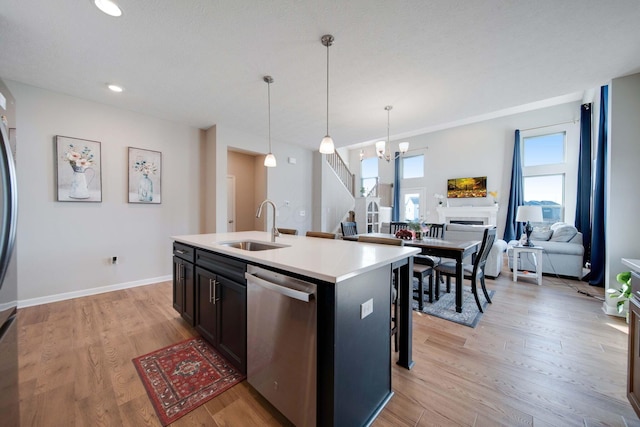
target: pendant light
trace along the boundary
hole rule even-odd
[[[378,158],[383,159],[389,162],[396,159],[400,156],[407,152],[409,148],[409,142],[399,142],[399,149],[400,153],[396,156],[392,158],[391,156],[390,143],[390,121],[389,117],[390,115],[390,111],[393,107],[389,105],[384,108],[387,112],[387,141],[379,141],[375,143],[376,151]],[[388,149],[389,154],[384,153]]]
[[[334,143],[332,139],[329,134],[329,47],[334,43],[334,37],[331,35],[324,35],[321,39],[322,44],[327,47],[327,127],[326,136],[322,140],[320,145],[319,152],[325,154],[332,154],[335,152],[335,148]]]
[[[271,139],[271,130],[270,107],[270,84],[274,82],[273,78],[270,76],[264,76],[263,78],[264,82],[266,82],[268,86],[268,116],[269,128],[268,126],[269,131],[268,136],[269,134],[269,152],[266,156],[264,160],[264,167],[276,167],[277,164],[275,156],[272,154]]]

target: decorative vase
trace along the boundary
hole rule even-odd
[[[143,174],[139,182],[139,187],[138,191],[139,201],[146,202],[152,202],[153,198],[153,182],[149,179],[147,174]]]
[[[73,173],[69,193],[69,197],[75,199],[86,199],[90,197],[88,185],[94,177],[92,176],[88,184],[85,173],[87,169],[77,166],[72,165]]]

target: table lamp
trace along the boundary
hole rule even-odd
[[[532,227],[531,222],[543,222],[542,208],[539,206],[519,206],[517,211],[516,218],[516,222],[526,222],[525,231],[527,239],[524,246],[534,246],[530,239],[530,236],[533,230],[533,225]]]

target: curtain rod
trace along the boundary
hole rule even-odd
[[[527,131],[540,129],[550,127],[571,123],[574,124],[579,121],[577,120],[579,119],[574,119],[574,120],[562,122],[559,123],[542,126],[529,128],[519,130],[522,132]]]

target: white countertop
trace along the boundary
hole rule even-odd
[[[627,266],[631,267],[634,271],[639,272],[640,272],[640,260],[638,259],[632,259],[622,258],[622,263]]]
[[[245,232],[171,236],[176,241],[259,264],[277,268],[332,283],[336,283],[377,268],[419,253],[420,248],[373,244],[290,235],[282,235],[276,238],[276,243],[290,245],[286,247],[261,251],[249,251],[223,246],[218,243],[231,241],[252,240],[270,242],[270,232],[249,231]]]

